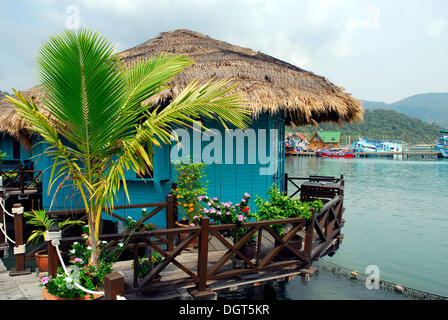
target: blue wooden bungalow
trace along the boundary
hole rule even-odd
[[[233,143],[225,142],[226,133],[223,127],[215,121],[211,120],[204,123],[206,127],[215,129],[215,135],[219,135],[223,138],[221,150],[214,150],[211,154],[214,160],[206,169],[209,196],[216,197],[223,201],[237,202],[245,192],[255,195],[265,196],[267,191],[274,182],[283,190],[284,184],[285,161],[284,138],[286,125],[302,125],[325,121],[337,122],[358,120],[362,119],[362,108],[360,102],[324,78],[259,52],[229,44],[189,30],[177,30],[163,33],[157,37],[133,48],[119,53],[126,63],[128,62],[164,52],[175,54],[185,54],[191,57],[196,63],[174,78],[171,88],[161,92],[154,102],[162,105],[174,97],[193,79],[205,81],[211,78],[232,78],[239,83],[238,90],[244,94],[252,109],[253,121],[243,140],[232,138]],[[131,204],[163,202],[176,178],[174,168],[171,161],[177,150],[173,143],[159,148],[155,148],[153,177],[144,179],[136,176],[134,172],[127,172],[127,181]],[[53,210],[81,208],[80,199],[73,191],[69,184],[58,192],[57,196],[53,198],[54,190],[46,193],[52,162],[50,158],[43,156],[35,160],[35,170],[43,170],[43,208]],[[15,115],[11,106],[0,102],[0,110],[6,111],[0,115],[0,131],[12,133],[11,124],[15,124],[15,136],[35,143],[39,139],[27,134],[23,124],[19,126],[11,119]],[[214,139],[209,136],[202,136],[190,129],[184,131],[190,135],[190,155],[197,160],[203,160],[200,155],[209,151]],[[20,147],[22,161],[42,153],[45,144],[37,144],[31,150]],[[14,140],[5,136],[0,142],[0,150],[5,150],[14,157]],[[123,216],[139,217],[140,209],[128,209],[115,212]],[[164,216],[159,214],[152,222],[163,227],[165,221]],[[122,191],[118,196],[117,204],[129,204]],[[39,89],[35,87],[28,94],[39,100]],[[267,173],[263,171],[270,165],[274,165],[274,170]],[[277,136],[270,136],[271,129],[276,129]],[[188,151],[186,146],[178,155]],[[262,136],[263,129],[267,134]]]

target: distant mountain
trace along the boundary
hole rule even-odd
[[[352,142],[360,137],[371,139],[394,139],[401,140],[407,143],[418,144],[432,144],[440,135],[440,131],[444,128],[437,125],[424,122],[419,119],[410,117],[402,113],[392,110],[376,109],[372,110],[366,109],[364,115],[364,121],[360,123],[346,124],[341,127],[333,123],[320,123],[316,129],[312,126],[308,126],[297,128],[287,128],[287,132],[300,132],[310,139],[316,130],[341,130],[341,142],[343,145],[347,144],[350,136],[350,141]]]
[[[440,125],[448,129],[448,93],[427,93],[425,94],[420,94],[409,97],[391,104],[381,102],[367,101],[363,101],[363,107],[367,109],[383,109],[394,110],[419,119],[423,121]]]

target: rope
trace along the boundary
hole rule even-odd
[[[448,300],[448,297],[443,296],[436,294],[408,287],[388,281],[380,279],[379,284],[380,289],[385,290],[392,291],[421,300]],[[320,259],[323,261],[334,266],[331,271],[335,272],[343,270],[347,272],[343,272],[347,277],[353,280],[364,280],[372,275],[365,274],[349,268],[345,267],[324,259]]]
[[[67,269],[63,261],[59,248],[59,239],[53,239],[55,240],[51,240],[51,244],[55,247],[61,264],[68,278],[72,279],[72,280],[75,286],[79,289],[87,293],[97,295],[104,295],[104,292],[102,291],[92,291],[88,289],[87,289],[82,286],[72,278],[70,278],[70,274]],[[48,231],[47,234],[49,233]]]
[[[0,198],[0,205],[5,213],[11,217],[14,217],[14,214],[8,212],[5,207],[4,202],[5,201],[4,198]]]
[[[3,223],[0,223],[0,229],[8,241],[9,240],[11,243],[15,244],[16,242],[9,237],[6,232],[6,226],[5,217],[3,214]]]

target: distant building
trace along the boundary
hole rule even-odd
[[[326,149],[339,148],[341,137],[341,132],[339,131],[316,131],[312,138],[310,140],[310,149],[315,150],[321,149]]]

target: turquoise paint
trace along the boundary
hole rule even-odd
[[[279,146],[274,155],[267,153],[270,158],[277,158],[280,166],[276,176],[260,175],[259,169],[267,166],[258,162],[254,164],[247,164],[249,154],[258,153],[258,140],[256,145],[249,145],[246,138],[244,156],[245,164],[236,164],[236,142],[233,143],[234,164],[223,164],[223,159],[213,164],[208,165],[206,169],[206,180],[209,180],[208,189],[208,196],[217,197],[223,201],[239,202],[243,193],[248,192],[253,196],[249,204],[253,211],[255,207],[254,200],[255,194],[265,198],[268,190],[274,181],[283,189],[284,183],[284,161],[285,157],[283,139],[284,141],[284,114],[272,115],[262,114],[254,120],[250,127],[256,129],[267,129],[267,141],[266,145],[270,145],[269,129],[274,128],[279,129]],[[176,173],[173,166],[170,162],[170,156],[171,146],[154,147],[154,170],[153,179],[139,179],[133,171],[127,171],[126,177],[130,202],[126,197],[122,187],[118,193],[115,205],[137,204],[145,203],[164,202],[172,184],[175,180]],[[81,208],[82,204],[79,194],[75,192],[69,180],[54,197],[56,186],[47,194],[48,182],[51,174],[52,162],[48,156],[42,156],[35,159],[35,170],[43,170],[43,205],[46,210],[58,210],[67,210]],[[213,141],[201,141],[201,137],[189,130],[190,136],[193,140],[190,145],[190,151],[197,156]],[[222,135],[223,140],[222,159],[225,154],[225,130],[218,121],[210,120],[204,123],[207,128],[218,128]],[[139,219],[141,215],[141,209],[127,209],[114,212],[122,217],[130,216],[134,219]],[[150,221],[158,226],[166,226],[165,211],[161,211]],[[35,155],[41,154],[48,145],[41,143],[34,146],[33,151]],[[115,219],[104,214],[105,219]],[[148,207],[148,212],[152,211]]]
[[[20,144],[20,158],[14,158],[13,150],[14,138],[8,134],[4,133],[6,134],[1,135],[0,138],[0,151],[6,153],[6,155],[4,159],[6,163],[4,165],[8,166],[7,162],[10,161],[21,161],[23,165],[23,161],[32,159],[31,158],[33,153],[32,150],[26,150],[23,145]]]

